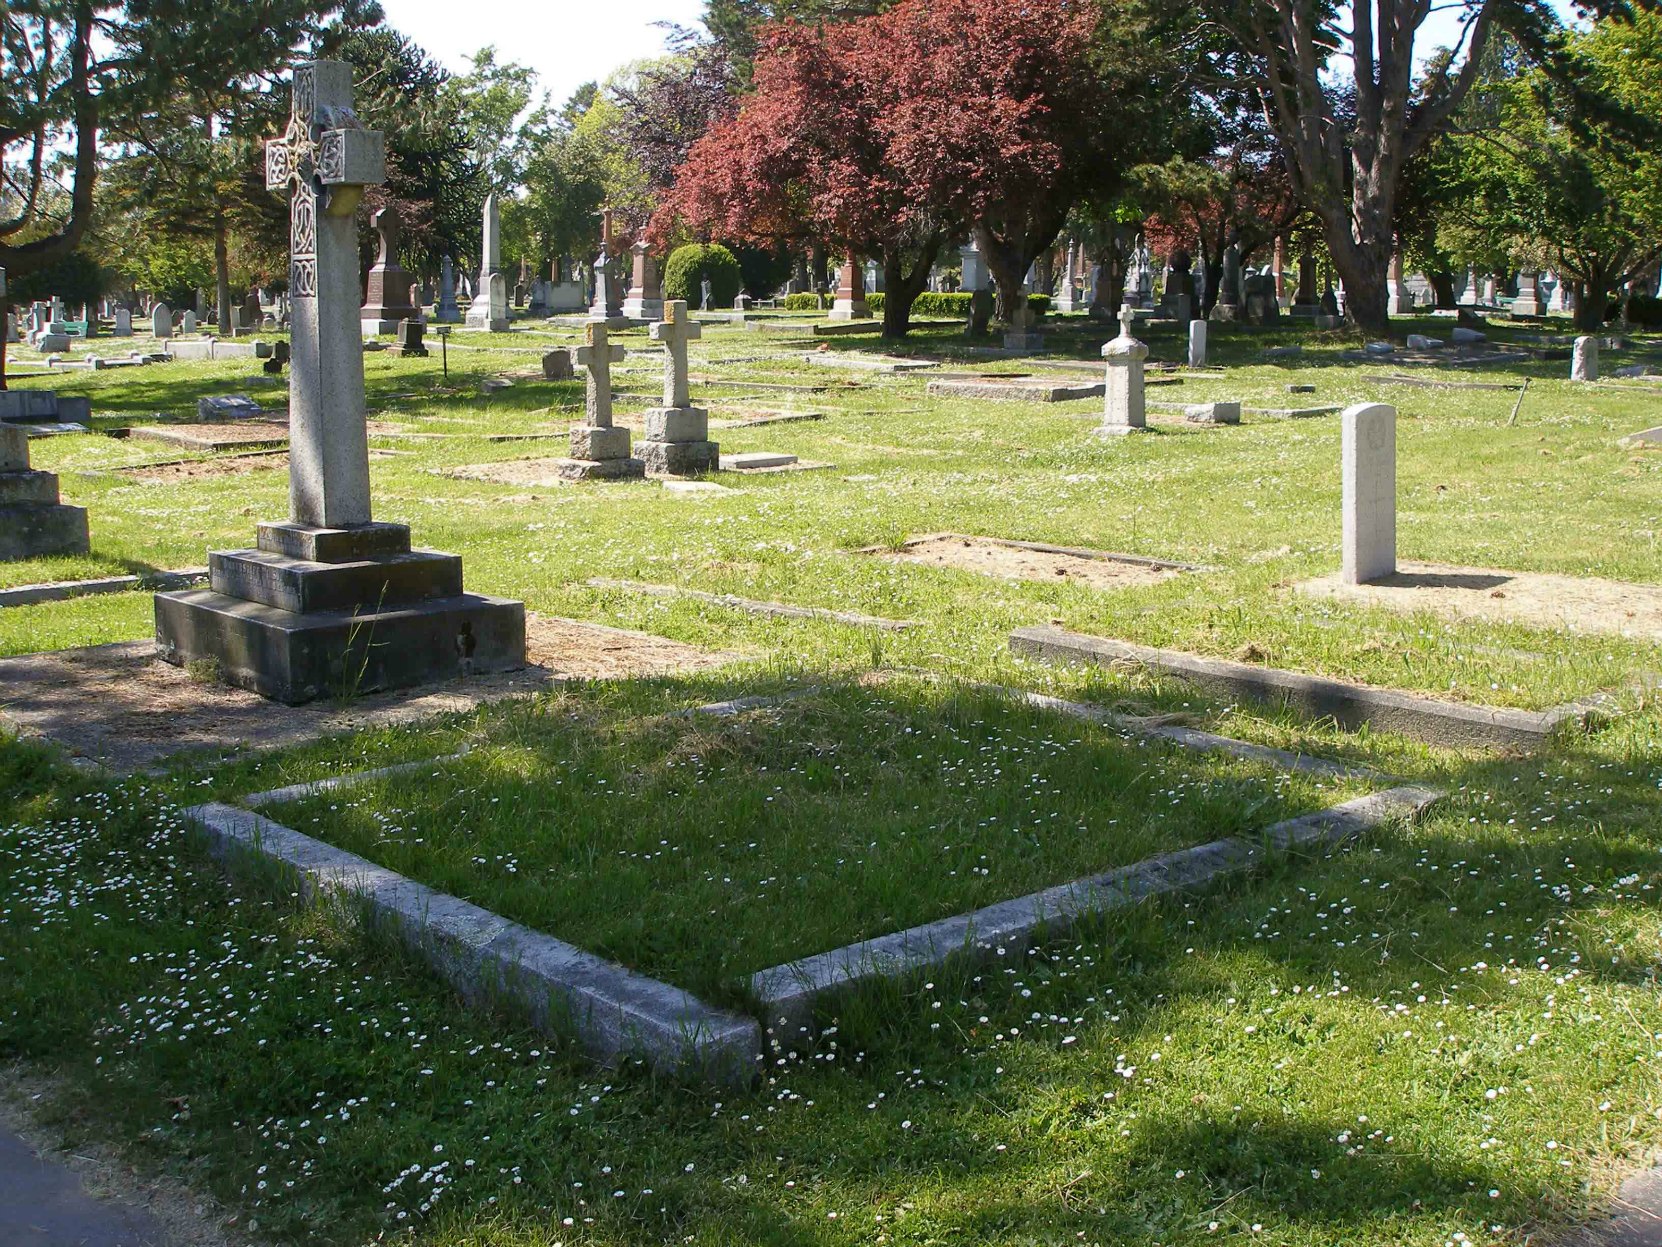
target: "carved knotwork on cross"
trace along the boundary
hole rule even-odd
[[[295,68],[290,122],[283,138],[266,143],[266,187],[272,191],[291,189],[290,295],[297,300],[317,297],[317,221],[320,211],[336,217],[354,213],[365,187],[385,181],[384,139],[380,132],[364,129],[354,113],[350,67],[340,62],[312,62]]]

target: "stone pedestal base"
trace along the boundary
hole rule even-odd
[[[461,676],[516,669],[525,663],[524,604],[464,593],[458,556],[411,549],[406,526],[376,523],[348,529],[320,529],[288,524],[259,525],[257,549],[210,553],[210,589],[156,595],[154,608],[160,656],[178,666],[210,661],[222,680],[289,704],[409,686]]]
[[[1539,317],[1546,315],[1547,307],[1536,297],[1525,297],[1521,296],[1513,301],[1509,309],[1510,313],[1513,317]]]
[[[361,335],[365,337],[395,335],[403,320],[413,318],[416,314],[413,310],[402,316],[390,316],[383,318],[365,316],[360,319]]]
[[[645,414],[645,438],[636,449],[649,475],[695,475],[719,470],[719,445],[708,440],[708,411],[693,407],[649,408]]]
[[[1006,350],[1036,352],[1045,350],[1045,337],[1042,333],[1030,332],[1010,332],[1003,335],[1003,345]]]
[[[623,305],[623,315],[624,319],[654,322],[663,320],[664,302],[661,298],[651,299],[632,297],[626,299]]]
[[[708,441],[684,442],[676,443],[647,441],[639,445],[638,452],[647,474],[653,476],[685,476],[715,472],[720,469],[719,444]]]
[[[591,460],[628,459],[632,436],[627,428],[612,426],[578,425],[570,430],[570,455],[575,460]]]
[[[643,479],[646,474],[646,465],[641,458],[626,457],[603,460],[589,460],[573,458],[560,460],[557,465],[559,479],[571,481]]]
[[[869,306],[863,298],[857,301],[841,298],[836,298],[827,318],[833,321],[848,321],[860,319],[866,319],[870,317]]]
[[[1313,319],[1319,314],[1319,305],[1312,303],[1293,303],[1288,310],[1288,315],[1293,318],[1306,319]]]
[[[1091,431],[1091,436],[1105,438],[1112,438],[1132,434],[1141,434],[1151,432],[1146,425],[1114,425],[1105,424],[1094,427]]]
[[[47,493],[46,486],[16,486],[13,478],[41,477],[50,483],[50,501],[0,501],[0,561],[69,554],[85,554],[90,547],[86,509],[58,503],[56,475],[41,472],[0,473],[0,499],[21,492]]]

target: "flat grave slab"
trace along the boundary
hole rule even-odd
[[[1031,380],[1023,381],[972,380],[949,379],[929,381],[925,392],[932,397],[952,397],[979,400],[1049,403],[1103,397],[1106,388],[1104,382],[1076,382]]]
[[[447,478],[500,484],[549,488],[573,483],[561,476],[561,465],[567,461],[562,457],[540,457],[525,459],[516,459],[437,470],[436,474]],[[618,427],[639,427],[638,420],[633,426],[627,421],[620,419],[615,422]],[[639,483],[624,480],[623,484]]]
[[[940,365],[933,361],[859,355],[839,352],[806,352],[799,358],[810,364],[871,372],[895,374],[935,369]]]
[[[129,437],[183,447],[193,450],[213,452],[231,449],[245,449],[286,446],[289,439],[287,419],[279,418],[272,420],[252,420],[217,424],[143,425],[133,426],[128,432]]]
[[[1522,383],[1471,382],[1422,376],[1412,376],[1396,374],[1363,374],[1362,380],[1369,383],[1435,389],[1481,391],[1501,391],[1514,392],[1523,388]]]
[[[732,418],[711,421],[711,428],[738,428],[761,427],[777,424],[819,421],[825,419],[825,413],[820,411],[798,411],[747,409],[732,410]]]
[[[1655,641],[1662,640],[1662,586],[1542,573],[1456,567],[1401,560],[1396,574],[1367,584],[1342,585],[1336,574],[1300,583],[1294,587],[1302,594],[1379,607],[1405,614],[1424,611],[1455,620],[1471,619],[1585,633],[1607,633]]]
[[[783,468],[802,466],[798,456],[783,452],[756,451],[739,453],[723,456],[722,469],[740,471]]]
[[[0,715],[23,734],[46,738],[73,755],[123,773],[147,769],[186,750],[226,754],[249,748],[285,747],[343,731],[419,721],[440,714],[468,711],[492,701],[535,693],[562,679],[605,679],[672,674],[715,667],[734,660],[735,655],[716,653],[658,636],[527,613],[528,665],[521,670],[397,692],[366,695],[341,703],[324,700],[292,708],[217,682],[200,681],[157,658],[154,641],[125,642],[0,659],[0,684],[8,693]]]
[[[1662,425],[1658,427],[1640,431],[1626,436],[1620,439],[1618,444],[1625,449],[1662,449]]]
[[[896,549],[875,546],[863,552],[890,559],[1002,578],[1050,583],[1070,582],[1105,591],[1161,583],[1185,572],[1202,570],[1190,565],[1100,551],[988,537],[941,533],[912,538]]]

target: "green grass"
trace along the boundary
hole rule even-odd
[[[823,409],[824,422],[717,432],[726,450],[790,449],[835,471],[728,479],[732,494],[677,499],[648,484],[540,491],[442,475],[484,461],[561,453],[561,442],[491,443],[488,433],[559,433],[579,408],[579,385],[525,380],[487,396],[478,383],[575,334],[457,335],[446,389],[437,362],[365,356],[374,417],[445,438],[378,437],[378,515],[412,522],[419,542],[463,554],[470,586],[547,610],[748,654],[736,669],[565,690],[528,701],[208,764],[181,758],[154,780],[118,782],[61,769],[33,745],[0,741],[0,1055],[55,1080],[42,1111],[67,1139],[112,1138],[139,1163],[218,1194],[256,1240],[342,1247],[387,1240],[427,1247],[826,1247],[960,1243],[1416,1247],[1549,1240],[1599,1207],[1620,1176],[1661,1149],[1662,721],[1653,698],[1626,696],[1610,726],[1529,759],[1462,755],[1208,700],[1144,673],[1047,668],[1008,657],[1008,629],[1038,622],[1499,704],[1548,706],[1657,668],[1651,642],[1393,615],[1295,596],[1289,584],[1338,565],[1338,421],[1272,421],[1103,443],[1085,437],[1095,405],[991,405],[927,399],[924,382],[761,359],[720,365],[721,376],[825,391],[705,390],[731,406]],[[472,747],[468,761],[278,813],[378,858],[722,994],[744,969],[1229,830],[1247,830],[1343,794],[967,694],[953,676],[1037,689],[1373,766],[1450,792],[1428,817],[1320,859],[1292,858],[1228,887],[1103,918],[1066,943],[852,997],[816,1049],[780,1052],[751,1093],[668,1086],[637,1067],[601,1071],[507,1016],[465,1007],[421,968],[329,907],[300,907],[278,879],[223,878],[181,826],[179,806]],[[1505,372],[1534,381],[1515,428],[1511,394],[1378,388],[1336,354],[1357,341],[1285,327],[1262,339],[1214,326],[1228,381],[1194,380],[1152,396],[1282,406],[1382,397],[1399,404],[1404,557],[1656,582],[1662,457],[1618,450],[1617,436],[1659,423],[1656,396],[1568,385],[1556,361]],[[93,556],[0,567],[3,585],[194,564],[285,511],[282,471],[142,486],[114,469],[178,454],[101,436],[35,441],[34,455],[92,515]],[[987,579],[875,559],[857,550],[944,528],[1201,562],[1214,570],[1124,592]],[[63,379],[59,389],[96,393],[100,430],[161,410],[183,419],[199,395],[249,389],[250,367],[179,364]],[[1,653],[147,637],[149,596],[133,593],[0,612]],[[923,621],[896,635],[586,587],[590,576],[639,579]],[[729,723],[666,717],[698,702],[811,686],[814,696]],[[707,328],[706,360],[787,351],[775,336]],[[905,348],[1001,372],[944,333]],[[1303,361],[1262,364],[1260,344],[1306,341]],[[1062,351],[1090,359],[1104,332],[1070,327]],[[619,377],[631,393],[656,388],[651,359]],[[861,685],[858,673],[911,668],[919,676]],[[1176,334],[1155,334],[1154,358],[1178,358]]]
[[[666,715],[664,698],[618,690],[604,697],[568,692],[497,716],[463,759],[265,810],[282,822],[609,958],[719,1000],[737,1000],[745,978],[758,970],[1224,836],[1253,836],[1277,821],[1356,795],[1360,786],[1293,777],[1262,765],[1227,764],[982,695],[898,680],[877,688],[838,686],[730,719]]]

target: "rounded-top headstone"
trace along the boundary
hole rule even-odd
[[[164,303],[157,303],[154,307],[151,315],[153,336],[160,339],[170,338],[172,331],[172,314],[170,308]]]

